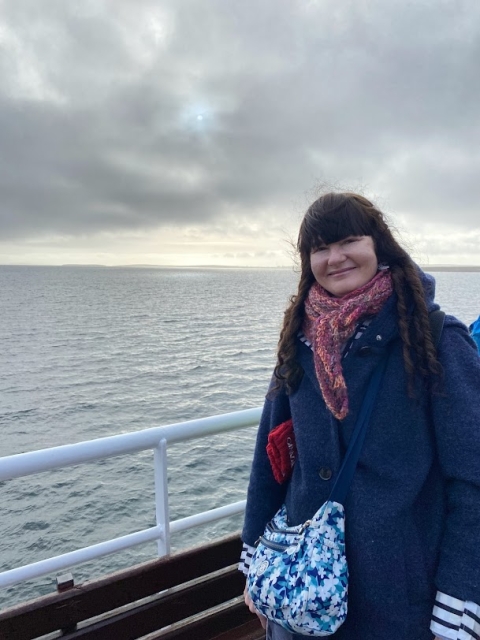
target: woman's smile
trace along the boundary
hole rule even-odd
[[[330,272],[328,275],[331,277],[334,276],[332,277],[340,276],[354,269],[356,267],[349,267],[347,268]]]

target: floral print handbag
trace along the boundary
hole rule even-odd
[[[288,527],[286,506],[283,505],[266,527],[256,546],[247,577],[247,588],[254,605],[260,613],[289,631],[307,636],[321,637],[333,634],[345,620],[347,614],[348,568],[345,553],[345,515],[343,505],[353,477],[364,439],[368,422],[386,365],[387,357],[385,357],[372,376],[341,468],[329,498],[310,520],[301,525]]]

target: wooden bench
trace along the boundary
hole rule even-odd
[[[101,579],[77,585],[62,593],[48,595],[0,612],[0,640],[33,640],[39,637],[93,640],[134,640],[148,635],[148,640],[260,640],[266,638],[257,618],[250,613],[244,604],[242,595],[245,579],[237,568],[241,547],[239,536],[235,535],[160,559],[117,572]]]

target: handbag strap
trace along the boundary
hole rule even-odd
[[[365,437],[368,423],[382,378],[385,370],[388,358],[388,354],[386,354],[371,376],[365,396],[361,406],[354,430],[350,440],[349,445],[338,475],[329,497],[329,500],[344,504],[354,474]]]
[[[445,318],[445,313],[441,309],[437,309],[430,312],[429,315],[430,327],[432,335],[432,340],[435,347],[437,348],[439,344],[443,329]]]
[[[382,378],[387,364],[388,354],[386,354],[383,359],[373,373],[368,386],[347,451],[336,480],[329,497],[329,501],[334,501],[343,505],[347,496],[366,434],[366,429],[380,384]],[[434,346],[438,348],[443,329],[445,314],[440,308],[429,313],[429,318]]]

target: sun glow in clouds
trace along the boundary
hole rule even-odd
[[[180,120],[182,128],[196,132],[207,132],[213,128],[215,120],[215,115],[213,109],[203,103],[196,102],[190,104],[185,107],[181,115]]]

